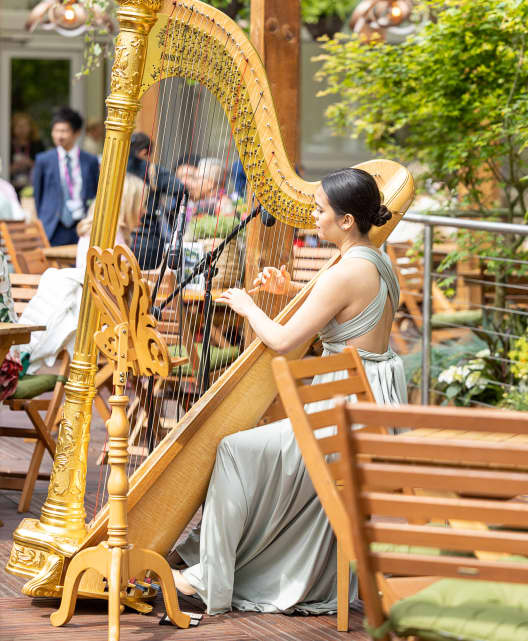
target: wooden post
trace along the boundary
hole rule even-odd
[[[300,0],[251,0],[251,20],[250,35],[252,43],[263,60],[269,81],[286,150],[291,164],[295,165],[298,154],[299,101]],[[277,221],[272,228],[264,228],[258,219],[249,224],[247,239],[246,286],[250,286],[259,270],[266,265],[280,266],[285,263],[291,271],[291,259],[294,234],[294,229]],[[273,318],[284,305],[284,298],[274,296],[270,306],[265,311]],[[254,335],[250,332],[247,337],[250,341]]]

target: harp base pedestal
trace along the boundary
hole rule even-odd
[[[86,549],[78,553],[72,560],[66,573],[60,608],[49,617],[53,626],[61,626],[69,622],[74,613],[80,582],[84,571],[94,569],[103,576],[108,577],[108,595],[109,641],[120,641],[120,614],[123,606],[121,602],[127,598],[125,592],[130,576],[139,576],[148,569],[154,571],[159,578],[168,615],[173,624],[183,628],[188,628],[192,620],[189,615],[180,611],[176,590],[170,567],[164,558],[153,550],[135,548],[131,546],[121,547],[111,547],[106,541],[95,547]]]
[[[70,540],[61,540],[41,527],[38,519],[24,519],[16,530],[10,557],[6,568],[11,574],[28,579],[22,589],[22,593],[31,597],[43,597],[60,598],[67,568],[70,561],[79,551],[80,545]],[[78,592],[78,598],[108,599],[108,592],[102,575],[92,569],[84,573]],[[143,614],[151,613],[153,606],[148,602],[156,597],[157,593],[152,587],[141,590],[130,585],[126,593],[121,599],[122,604]]]

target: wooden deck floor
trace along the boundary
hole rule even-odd
[[[4,570],[11,549],[12,533],[23,517],[38,518],[47,494],[47,483],[39,481],[36,487],[29,512],[23,515],[17,514],[18,492],[0,490],[0,518],[5,524],[0,530],[0,641],[53,641],[63,639],[67,641],[74,635],[76,641],[107,641],[106,602],[79,601],[76,612],[70,623],[61,628],[52,628],[48,617],[58,606],[58,600],[40,598],[32,599],[22,595],[20,590],[24,580],[9,574]],[[336,616],[312,616],[308,617],[234,612],[225,615],[205,616],[198,627],[187,630],[157,625],[164,610],[161,598],[156,601],[153,613],[145,616],[127,610],[121,617],[121,641],[155,641],[175,638],[182,641],[332,641],[337,640],[368,641],[362,624],[363,616],[360,604],[351,610],[351,628],[348,634],[336,632]],[[100,469],[95,464],[103,443],[105,431],[102,421],[94,418],[89,449],[89,464],[87,482],[86,507],[88,515],[92,515]],[[27,468],[33,444],[22,439],[0,438],[0,466],[2,470],[22,471]],[[21,412],[13,412],[0,405],[0,424],[25,425]],[[179,605],[183,610],[200,611],[190,598]],[[51,459],[46,453],[41,472],[51,470]]]

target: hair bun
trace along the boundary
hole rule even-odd
[[[374,215],[372,220],[372,224],[379,227],[382,226],[392,218],[392,214],[388,208],[384,205],[380,205],[378,212]]]

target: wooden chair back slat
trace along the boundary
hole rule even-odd
[[[493,500],[478,499],[444,496],[421,496],[401,494],[397,494],[389,498],[381,492],[362,492],[360,498],[361,507],[365,514],[376,514],[384,517],[399,518],[407,517],[411,512],[416,517],[432,521],[452,519],[457,519],[476,522],[480,518],[489,523],[499,523],[504,526],[519,527],[528,530],[528,514],[523,503],[515,502],[500,502]]]
[[[326,356],[324,358],[295,360],[289,362],[289,369],[293,378],[297,380],[331,372],[349,369],[351,362],[349,352],[343,352],[338,354]],[[352,368],[356,369],[356,363],[354,360]]]
[[[30,287],[12,287],[11,292],[12,292],[12,296],[14,300],[19,300],[26,301],[31,299],[34,295],[36,291],[36,288]]]
[[[27,305],[27,301],[25,302],[14,302],[13,308],[18,317],[19,316],[23,313]]]
[[[527,540],[526,533],[505,532],[485,530],[481,531],[455,529],[431,526],[420,526],[408,524],[368,523],[364,527],[369,542],[390,543],[401,545],[408,545],[410,540],[412,544],[426,547],[439,548],[443,550],[464,551],[472,552],[476,549],[492,552],[522,555],[526,553],[526,546]]]
[[[373,554],[369,556],[372,560],[370,566],[374,573],[381,572],[385,574],[392,574],[408,576],[433,576],[464,579],[486,580],[496,582],[528,583],[528,564],[520,563],[493,561],[489,562],[476,559],[456,557],[418,556],[399,554]]]
[[[393,491],[403,487],[428,489],[441,491],[441,490],[485,496],[495,496],[500,497],[522,495],[528,490],[528,478],[525,474],[512,472],[494,471],[479,469],[471,469],[461,483],[461,477],[453,475],[453,467],[411,465],[407,460],[403,465],[397,465],[392,461],[388,463],[362,463],[358,465],[359,480],[362,484],[372,488],[377,487]]]
[[[297,390],[302,403],[310,403],[331,398],[338,394],[347,395],[358,394],[364,392],[364,386],[363,382],[359,376],[352,376],[347,378],[316,385],[306,385],[298,386]]]
[[[41,275],[34,274],[16,273],[10,273],[10,280],[12,287],[20,286],[37,288],[40,281]]]
[[[463,433],[463,440],[448,440],[437,438],[418,438],[413,431],[408,434],[402,434],[396,443],[392,442],[388,443],[385,439],[369,434],[362,434],[356,441],[358,454],[388,458],[395,455],[405,457],[409,460],[445,462],[451,460],[468,463],[521,468],[528,469],[528,444],[523,444],[519,439],[503,441],[481,441],[479,433],[473,433],[473,438],[480,438],[476,444],[467,433]]]
[[[473,408],[469,413],[462,408],[450,407],[435,407],[433,412],[419,405],[403,405],[398,407],[380,406],[375,406],[368,403],[358,403],[347,408],[346,412],[350,421],[361,424],[370,424],[374,423],[389,428],[393,427],[419,429],[447,429],[459,431],[490,432],[502,432],[508,434],[528,434],[528,413],[515,411]]]

